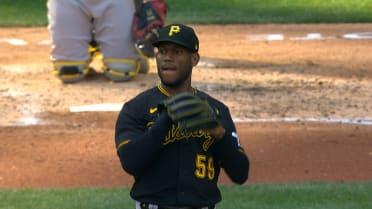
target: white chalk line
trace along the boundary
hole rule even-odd
[[[294,41],[303,40],[321,40],[336,39],[340,39],[340,37],[344,39],[350,39],[354,40],[361,39],[359,40],[366,39],[372,39],[372,32],[359,32],[343,34],[343,35],[338,37],[336,36],[324,36],[320,33],[315,32],[311,33],[307,33],[305,36],[299,37],[288,37],[287,39],[290,40]],[[247,40],[254,41],[281,41],[285,40],[286,38],[287,37],[282,34],[255,34],[251,35],[247,35]],[[0,38],[0,43],[3,42],[16,46],[24,46],[29,44],[28,42],[22,39],[12,38]],[[51,44],[51,40],[41,40],[36,43],[39,45],[49,45]]]
[[[282,34],[255,34],[253,35],[249,35],[248,34],[247,39],[251,41],[282,41],[286,39],[286,37]],[[339,38],[341,37],[333,36],[324,36],[320,33],[309,33],[304,36],[300,37],[288,37],[288,40],[294,41],[298,41],[300,40],[304,41],[309,40],[322,40],[337,39],[341,39]],[[342,34],[341,38],[346,39],[355,39],[353,40],[362,39],[372,39],[372,32],[359,32],[354,33]]]
[[[28,44],[27,42],[21,39],[9,38],[2,38],[1,40],[0,38],[0,42],[4,42],[8,43],[12,45],[19,46],[23,46]]]
[[[29,44],[30,43],[22,39],[10,38],[0,38],[0,43],[3,42],[7,43],[14,46],[24,46]],[[36,43],[39,45],[50,45],[51,43],[51,41],[49,40],[42,40]]]
[[[69,108],[70,112],[91,112],[108,111],[116,111],[114,112],[120,111],[123,105],[124,104],[112,103],[103,103],[99,104],[84,105],[76,106],[72,106]]]
[[[362,33],[352,33],[343,35],[343,38],[348,39],[371,39],[372,37],[372,32],[366,32]]]
[[[261,122],[259,123],[270,122],[310,122],[333,123],[355,124],[366,125],[372,125],[372,118],[367,118],[363,117],[357,118],[317,118],[295,117],[284,117],[282,118],[260,118],[256,119],[248,118],[234,118],[233,121],[235,122],[250,123],[254,123]],[[70,112],[100,112],[104,111],[113,112],[111,111],[117,112],[121,110],[123,104],[109,103],[102,104],[83,105],[79,106],[70,106]]]
[[[242,118],[237,118],[233,119],[234,122],[239,123],[259,123],[278,122],[308,122],[329,123],[334,123],[351,124],[368,125],[372,125],[372,118],[314,118],[294,117],[285,117],[283,118],[260,118],[256,119]]]
[[[233,118],[234,123],[271,123],[275,122],[279,123],[290,122],[307,122],[330,123],[351,124],[354,125],[372,125],[372,118],[361,117],[353,118],[335,118],[329,117],[319,118],[313,117],[309,118],[305,117],[285,117],[281,118]],[[121,109],[123,104],[107,103],[105,104],[96,104],[90,105],[74,106],[70,107],[70,113],[89,112],[119,112]],[[19,118],[18,121],[5,123],[0,122],[0,127],[9,126],[28,126],[39,125],[58,124],[58,122],[48,121],[29,115],[24,117]]]

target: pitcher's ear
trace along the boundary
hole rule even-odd
[[[198,52],[194,52],[193,54],[192,52],[192,62],[193,66],[196,66],[198,63],[200,59],[200,56]]]

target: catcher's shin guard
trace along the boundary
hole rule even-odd
[[[126,81],[130,80],[136,76],[139,72],[143,72],[139,69],[142,67],[142,63],[141,59],[136,60],[132,59],[118,59],[108,58],[103,60],[104,64],[104,74],[110,79],[114,81]],[[144,58],[144,63],[145,67],[149,65],[148,64]]]
[[[149,71],[150,67],[150,63],[149,58],[142,54],[140,54],[139,57],[139,62],[140,66],[139,69],[139,73],[147,74]]]
[[[81,80],[89,73],[90,69],[86,61],[57,61],[53,62],[54,67],[53,70],[53,74],[57,76],[63,83],[73,83]]]

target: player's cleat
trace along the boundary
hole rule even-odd
[[[104,65],[103,67],[104,71],[104,75],[110,79],[117,82],[124,81],[128,81],[137,76],[139,69],[140,65],[139,60],[129,59],[123,59],[107,58],[103,60]]]
[[[89,73],[92,69],[91,68],[87,68],[79,69],[79,67],[77,66],[61,66],[60,69],[54,69],[53,72],[63,83],[74,83],[83,80]]]

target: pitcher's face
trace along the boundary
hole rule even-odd
[[[191,83],[192,68],[198,64],[199,58],[199,53],[193,53],[189,50],[183,47],[176,44],[170,43],[162,43],[158,48],[156,54],[156,58],[158,74],[163,84],[170,87],[176,87],[181,86],[186,83]]]

